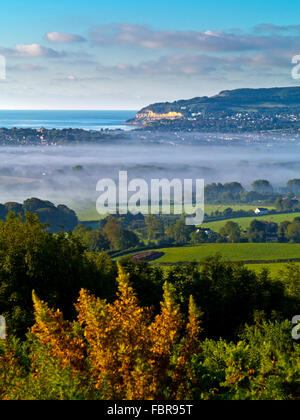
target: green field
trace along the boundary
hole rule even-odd
[[[280,279],[281,275],[280,277],[281,272],[285,270],[288,264],[289,263],[266,263],[264,264],[245,264],[245,265],[248,269],[253,271],[258,274],[262,272],[263,269],[267,269],[272,279],[278,278]],[[171,265],[161,265],[162,270],[166,273],[175,266]],[[295,263],[296,265],[300,267],[300,263]]]
[[[72,203],[71,206],[76,212],[78,216],[81,221],[88,221],[99,220],[102,218],[97,212],[95,203],[85,203],[87,204]],[[209,215],[213,212],[217,211],[222,212],[226,209],[230,207],[235,211],[240,210],[248,211],[253,210],[253,211],[258,207],[253,205],[244,205],[240,204],[234,205],[223,205],[205,204],[205,213],[209,214]],[[265,206],[269,209],[275,208],[271,206],[271,207]]]
[[[96,203],[89,202],[85,203],[72,202],[71,204],[70,202],[70,208],[72,208],[76,213],[80,221],[91,221],[100,220],[102,217],[98,213],[96,209]]]
[[[241,210],[248,211],[254,211],[256,210],[258,206],[256,205],[239,204],[227,205],[219,204],[221,205],[213,204],[205,204],[205,213],[209,215],[213,212],[217,211],[222,212],[228,208],[230,208],[235,211]],[[275,208],[274,206],[262,206],[267,209],[271,210]]]
[[[271,277],[276,278],[276,277],[280,278],[280,272],[284,270],[286,268],[287,264],[288,263],[272,263],[268,264],[247,264],[246,267],[256,272],[256,273],[260,273],[263,269],[267,269],[270,273]],[[299,266],[300,266],[300,263],[294,263]]]
[[[293,221],[295,217],[300,217],[300,212],[293,212],[295,213],[282,214],[278,214],[262,216],[247,217],[241,218],[236,218],[219,221],[205,223],[200,227],[207,227],[211,229],[216,232],[219,232],[222,227],[229,221],[232,221],[239,224],[243,230],[247,229],[252,221],[256,219],[261,220],[272,222],[279,224],[284,221]]]
[[[156,263],[166,263],[189,262],[195,261],[200,263],[203,258],[214,255],[219,254],[227,261],[267,261],[300,258],[300,244],[279,244],[275,243],[265,244],[248,244],[205,244],[197,246],[170,248],[164,248],[155,251],[163,252],[166,254],[159,259],[155,260]]]
[[[97,212],[95,204],[85,205],[81,205],[74,203],[72,206],[72,208],[76,213],[80,221],[94,221],[99,220],[106,217],[106,215],[101,215]],[[143,208],[142,206],[140,211],[144,214],[146,214],[147,209],[148,208],[144,206]],[[150,214],[150,209],[148,209],[148,210]],[[171,209],[173,208],[171,205]],[[172,209],[171,212],[173,211]]]

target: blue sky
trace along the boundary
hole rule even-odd
[[[234,0],[186,1],[153,0],[149,2],[130,0],[126,1],[66,0],[60,1],[12,0],[1,6],[0,53],[6,60],[6,80],[0,80],[0,109],[137,109],[153,102],[215,94],[221,90],[248,87],[292,86],[298,84],[291,76],[291,60],[294,55],[300,55],[300,23],[298,19],[300,8],[299,1],[255,0],[249,3]]]

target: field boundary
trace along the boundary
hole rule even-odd
[[[300,262],[300,258],[293,258],[289,259],[268,260],[251,260],[245,261],[246,260],[237,261],[233,261],[225,260],[225,264],[226,262],[230,263],[234,263],[246,265],[257,264],[274,264],[291,263]],[[161,262],[157,261],[153,264],[155,264],[163,266],[172,266],[190,264],[194,264],[201,265],[204,263],[202,262],[193,261],[189,261],[183,262],[185,261],[171,262]]]
[[[284,212],[273,210],[269,210],[268,214],[262,215],[256,215],[253,210],[254,215],[246,215],[234,216],[230,216],[219,218],[211,217],[213,218],[207,217],[202,224],[203,225],[204,225],[208,223],[219,222],[227,220],[241,219],[244,218],[263,218],[269,216],[284,215],[284,214],[288,215],[296,213],[299,213],[299,210],[289,211],[282,211]]]

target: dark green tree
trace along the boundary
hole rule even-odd
[[[51,306],[64,308],[67,317],[72,318],[74,311],[74,304],[81,288],[85,287],[94,291],[99,296],[103,296],[104,290],[109,297],[108,291],[112,289],[114,282],[114,273],[109,274],[101,271],[99,264],[88,259],[85,252],[85,247],[76,235],[63,233],[51,234],[46,229],[39,221],[37,216],[27,212],[25,221],[20,217],[9,214],[6,222],[0,221],[0,312],[7,319],[9,332],[18,335],[24,334],[27,328],[32,325],[33,318],[32,303],[32,290],[34,289],[42,299],[51,302]]]
[[[139,242],[137,235],[132,231],[122,228],[119,220],[110,216],[103,230],[104,233],[107,237],[110,243],[110,248],[113,250],[123,250],[131,248],[137,246]]]
[[[173,222],[169,227],[167,231],[167,235],[174,243],[179,244],[184,244],[189,242],[190,240],[190,236],[193,231],[195,231],[195,227],[186,225],[184,218],[182,218],[176,222]]]
[[[299,220],[295,220],[287,226],[286,235],[287,239],[291,241],[292,242],[299,243],[300,241],[300,222]]]
[[[220,232],[221,236],[229,242],[232,243],[236,243],[240,242],[241,238],[241,231],[240,226],[236,223],[232,221],[228,221],[221,229]]]
[[[163,238],[165,233],[164,224],[163,222],[158,216],[154,215],[150,215],[145,218],[145,222],[147,227],[147,236],[149,241],[153,241],[154,240]]]
[[[253,191],[264,194],[272,193],[273,192],[273,188],[269,181],[265,180],[255,180],[251,185]]]
[[[287,190],[292,193],[297,195],[298,194],[300,193],[300,179],[292,179],[287,182]]]
[[[266,240],[266,224],[262,221],[257,220],[253,220],[250,225],[248,233],[248,238],[250,242],[259,243],[265,242]]]

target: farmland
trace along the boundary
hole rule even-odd
[[[216,232],[219,232],[224,225],[229,221],[232,221],[239,224],[242,229],[245,230],[247,229],[252,221],[256,219],[261,220],[272,222],[279,224],[284,221],[293,221],[296,217],[300,217],[300,212],[292,212],[294,213],[281,214],[277,214],[262,216],[247,217],[241,218],[236,218],[218,221],[205,223],[201,227],[207,227],[211,229]]]
[[[267,269],[272,277],[274,278],[279,277],[280,279],[280,272],[286,269],[287,263],[271,263],[269,264],[249,264],[245,265],[251,270],[255,271],[256,273],[260,273],[263,269]],[[300,267],[300,263],[295,263],[296,265]]]
[[[91,202],[89,203],[72,203],[72,207],[76,212],[78,216],[81,221],[93,221],[101,219],[101,215],[97,212],[96,207],[96,203]],[[207,204],[205,206],[205,213],[209,215],[213,212],[217,211],[222,212],[229,207],[236,211],[240,210],[249,211],[254,210],[258,207],[254,205],[247,205],[239,204],[229,205]],[[271,210],[275,207],[269,206],[265,207]],[[141,211],[145,211],[146,209],[142,207]]]
[[[220,254],[226,261],[265,261],[290,260],[300,258],[300,244],[280,244],[274,243],[262,244],[252,244],[247,243],[243,244],[206,244],[197,246],[166,248],[164,248],[157,250],[159,252],[163,252],[165,255],[155,261],[157,263],[170,263],[172,264],[180,262],[199,262],[209,256]]]
[[[205,213],[209,215],[213,212],[219,211],[220,212],[224,212],[227,208],[231,208],[234,211],[244,210],[245,211],[251,211],[251,209],[254,213],[255,209],[257,209],[258,205],[242,204],[232,204],[228,205],[224,204],[205,204]],[[264,206],[265,209],[266,207],[269,211],[270,210],[274,209],[274,206]]]

